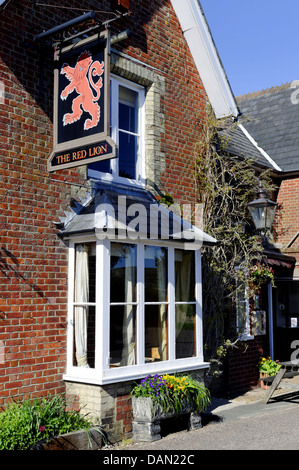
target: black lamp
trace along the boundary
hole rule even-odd
[[[255,227],[259,231],[265,236],[267,232],[271,229],[273,223],[277,208],[278,204],[271,200],[267,199],[267,194],[264,189],[261,182],[259,182],[259,189],[257,194],[257,198],[248,204],[248,208],[252,217]]]

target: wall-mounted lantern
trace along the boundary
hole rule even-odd
[[[263,187],[261,182],[259,182],[259,187],[257,195],[257,199],[254,200],[248,204],[248,208],[252,217],[255,226],[258,231],[265,236],[267,232],[271,229],[275,216],[278,204],[275,202],[267,198],[267,194]]]

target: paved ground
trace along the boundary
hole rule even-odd
[[[173,450],[177,451],[214,450],[299,450],[299,378],[284,381],[279,390],[277,390],[267,405],[261,401],[266,391],[259,389],[253,390],[232,400],[220,399],[213,398],[209,413],[202,428],[194,431],[187,431],[171,432],[166,435],[161,440],[150,443],[129,443],[118,447],[118,450],[133,451],[143,450],[148,451],[169,451]]]

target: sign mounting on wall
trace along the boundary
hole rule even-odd
[[[105,31],[101,33],[56,51],[55,55],[54,90],[54,140],[53,151],[48,160],[48,171],[55,171],[61,169],[73,167],[116,157],[116,145],[109,136],[110,120],[110,77],[109,32]]]

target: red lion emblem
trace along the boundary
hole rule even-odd
[[[100,97],[101,89],[103,85],[101,75],[104,73],[104,62],[93,61],[90,52],[86,51],[81,53],[74,68],[69,66],[68,64],[63,64],[62,68],[60,73],[65,75],[70,82],[61,93],[61,99],[65,100],[75,89],[79,96],[73,99],[72,106],[72,113],[68,113],[63,116],[63,125],[72,124],[80,119],[84,111],[88,112],[92,119],[86,119],[84,125],[84,129],[87,130],[98,125],[100,118],[100,107],[97,102]],[[94,76],[100,76],[96,83],[93,79]],[[94,91],[96,92],[96,96],[94,95]]]

